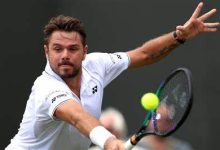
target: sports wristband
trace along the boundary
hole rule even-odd
[[[103,149],[104,149],[104,145],[107,139],[111,137],[113,137],[115,136],[108,131],[108,130],[101,126],[96,126],[98,127],[93,128],[89,135],[90,138],[92,142],[93,143],[97,145]]]
[[[178,38],[176,31],[174,31],[173,34],[174,39],[181,44],[184,44],[185,42],[185,40],[181,39]]]

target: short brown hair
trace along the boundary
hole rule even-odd
[[[85,46],[86,44],[86,35],[83,23],[79,20],[79,19],[68,16],[58,15],[60,16],[58,16],[51,18],[47,25],[45,25],[44,30],[44,44],[48,44],[51,34],[55,31],[61,31],[70,32],[74,31],[79,33],[81,36],[81,40],[83,45]]]

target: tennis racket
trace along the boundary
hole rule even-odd
[[[187,117],[189,113],[192,106],[193,96],[192,85],[191,72],[186,68],[178,68],[170,73],[166,79],[162,81],[157,90],[156,94],[160,100],[158,107],[154,110],[148,111],[141,127],[135,134],[131,136],[129,140],[125,144],[125,149],[129,150],[133,147],[145,136],[149,135],[168,136],[177,130],[183,123]]]

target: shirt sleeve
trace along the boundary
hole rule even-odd
[[[119,75],[126,69],[127,69],[130,63],[130,60],[128,55],[124,52],[118,52],[116,53],[91,53],[87,55],[85,63],[84,63],[89,70],[94,74],[98,74],[98,75],[103,81],[104,88],[106,86]]]
[[[32,94],[34,99],[35,99],[35,104],[37,108],[36,110],[37,112],[38,117],[40,118],[44,116],[43,114],[50,117],[51,119],[56,120],[58,119],[54,116],[54,113],[58,106],[69,100],[78,100],[77,96],[74,95],[68,88],[65,84],[60,81],[58,81],[54,79],[42,77],[41,79],[37,81],[37,82],[32,90]]]
[[[128,57],[127,53],[119,52],[121,53],[111,53],[106,56],[105,73],[104,82],[104,86],[106,86],[113,80],[118,76],[125,70],[128,68],[130,61],[129,57]]]
[[[52,119],[56,119],[54,115],[54,113],[58,106],[67,101],[68,100],[72,100],[75,98],[70,93],[65,91],[59,90],[54,90],[56,91],[51,91],[46,98],[47,105],[48,103],[49,105],[49,112],[48,110],[49,115]]]

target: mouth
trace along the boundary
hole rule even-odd
[[[63,67],[71,67],[69,66],[74,67],[72,66],[74,65],[69,62],[62,62],[58,64],[59,68],[60,66]]]
[[[59,67],[64,68],[72,68],[73,66],[69,64],[62,64],[60,65],[59,66]]]

